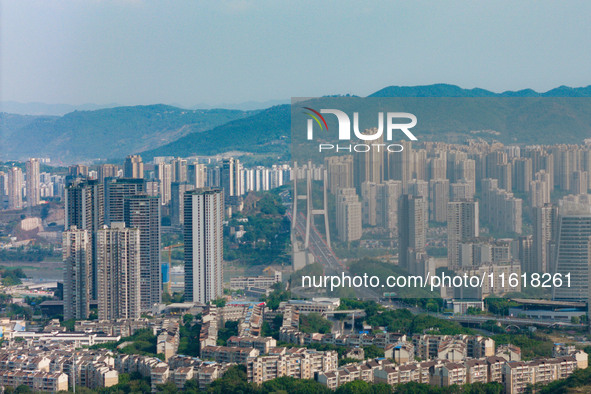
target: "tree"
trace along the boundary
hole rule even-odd
[[[224,374],[221,379],[215,381],[207,388],[205,392],[212,393],[226,394],[231,393],[255,393],[256,391],[255,385],[251,383],[247,383],[246,367],[243,365],[237,365],[229,368]]]
[[[179,391],[175,384],[171,381],[166,382],[168,383],[157,385],[156,390],[158,392],[160,392],[168,394],[173,394],[178,392]]]
[[[500,298],[491,296],[486,298],[485,298],[484,302],[489,312],[498,315],[509,315],[509,308],[519,305],[511,300],[504,298]]]
[[[337,388],[334,394],[353,394],[366,393],[370,393],[371,387],[370,383],[366,382],[362,380],[354,380],[356,381],[349,382]]]
[[[380,357],[384,357],[384,350],[374,345],[364,347],[365,357],[370,359],[374,359]]]
[[[332,393],[332,391],[314,380],[302,379],[298,379],[290,377],[281,377],[264,383],[261,388],[261,393]]]
[[[352,358],[345,357],[338,360],[338,365],[341,366],[351,363],[355,363],[359,362],[359,360]]]
[[[162,302],[168,305],[168,304],[175,303],[179,303],[183,302],[184,298],[184,294],[181,292],[174,292],[172,295],[167,292],[163,292],[162,295]]]
[[[267,297],[263,297],[260,301],[266,302],[267,306],[272,310],[276,310],[279,306],[281,302],[291,299],[291,292],[284,290],[284,283],[277,283],[272,286],[273,290]]]
[[[199,338],[201,326],[200,324],[194,324],[190,325],[180,325],[180,339],[178,353],[184,355],[197,357],[200,355],[200,351]]]
[[[11,296],[7,294],[1,293],[0,296],[0,305],[5,306],[11,303],[12,302],[12,298]]]
[[[211,301],[211,305],[212,304],[219,308],[224,307],[226,303],[226,300],[222,298],[218,299],[216,299]]]
[[[226,321],[224,328],[218,329],[218,337],[217,342],[218,346],[226,346],[227,341],[230,337],[238,335],[238,321]]]
[[[318,313],[311,313],[307,314],[300,314],[300,331],[307,333],[320,333],[324,334],[330,332],[332,326],[331,322],[324,318]]]
[[[192,322],[194,318],[194,316],[192,314],[188,313],[183,316],[183,324],[186,325]]]

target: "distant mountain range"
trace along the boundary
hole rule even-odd
[[[53,162],[67,163],[95,159],[111,159],[122,158],[129,154],[143,151],[167,144],[191,133],[198,134],[236,119],[252,116],[255,112],[219,109],[215,110],[187,110],[164,105],[152,105],[148,106],[121,107],[89,111],[75,111],[60,117],[52,116],[36,116],[0,113],[0,159],[20,159],[28,157],[51,157]]]
[[[13,101],[4,101],[0,103],[0,112],[23,115],[54,116],[62,116],[68,113],[76,111],[91,111],[100,109],[121,107],[121,104],[113,103],[102,105],[90,103],[78,105],[64,104],[50,104],[39,102],[31,102],[25,103]],[[173,103],[169,105],[184,109],[231,109],[246,111],[258,110],[267,108],[275,105],[288,104],[290,100],[251,101],[236,103],[222,103],[213,105],[209,104],[198,104],[189,106]]]
[[[195,155],[211,155],[231,151],[253,152],[267,154],[277,154],[282,155],[287,152],[291,138],[290,109],[290,105],[278,105],[259,112],[249,117],[234,120],[202,133],[191,133],[177,140],[148,151],[142,152],[142,156],[149,160],[155,156],[169,156],[174,155],[184,157]]]
[[[50,104],[39,102],[34,102],[24,103],[12,101],[0,102],[0,112],[24,115],[30,115],[61,116],[74,111],[89,111],[107,108],[112,108],[122,106],[115,103],[103,105],[91,104],[72,105],[68,104]]]
[[[19,159],[30,157],[51,157],[53,162],[67,163],[97,159],[120,159],[131,153],[141,153],[146,161],[155,156],[174,155],[181,156],[210,155],[231,151],[246,151],[264,154],[285,155],[289,151],[290,137],[290,105],[278,105],[262,110],[249,111],[222,109],[200,110],[188,110],[166,105],[151,105],[147,106],[120,107],[85,111],[75,111],[62,116],[40,116],[0,113],[0,160]],[[559,87],[542,94],[529,89],[513,92],[494,93],[483,89],[463,89],[455,85],[437,84],[411,87],[389,86],[374,93],[369,97],[591,97],[591,86],[579,88]],[[540,143],[549,142],[553,134],[541,122],[551,120],[546,114],[539,114],[538,118],[530,119],[533,127],[521,129],[518,138],[501,135],[494,137],[504,143],[535,142]],[[591,117],[570,122],[575,129],[560,136],[564,143],[578,143],[591,136]],[[479,119],[483,112],[475,105],[472,120]],[[499,111],[509,111],[510,107],[504,108],[500,104]],[[460,140],[467,135],[455,136]]]
[[[455,85],[445,84],[435,84],[431,85],[409,87],[401,86],[390,86],[382,89],[370,95],[369,97],[591,97],[591,86],[576,88],[561,86],[542,93],[539,93],[531,89],[527,89],[516,91],[506,91],[501,93],[497,93],[478,88],[470,89],[464,89]]]

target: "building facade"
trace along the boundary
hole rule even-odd
[[[223,229],[224,207],[224,192],[219,189],[198,189],[186,193],[184,201],[184,237],[185,269],[185,300],[189,302],[197,302],[206,303],[219,297],[223,294],[222,282],[223,278]]]

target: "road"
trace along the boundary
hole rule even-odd
[[[534,326],[572,328],[580,328],[584,326],[580,324],[575,324],[568,322],[555,321],[510,317],[487,316],[471,315],[446,315],[439,313],[428,312],[426,310],[402,303],[396,302],[385,302],[388,304],[394,309],[398,309],[402,308],[410,310],[413,314],[427,314],[441,319],[453,321],[460,323],[483,323],[492,320],[506,325],[525,326]]]
[[[536,319],[530,319],[507,317],[476,316],[474,315],[463,315],[453,316],[438,314],[432,314],[439,318],[455,321],[462,323],[482,323],[491,320],[508,325],[517,325],[515,326],[526,325],[530,326],[534,325],[548,327],[552,326],[570,328],[581,328],[582,324],[574,324],[569,322],[551,321]]]
[[[317,262],[323,266],[325,275],[341,275],[343,272],[348,275],[348,269],[334,253],[334,251],[330,248],[313,223],[312,222],[309,243],[309,250],[312,254]],[[380,299],[380,295],[371,288],[363,287],[354,289],[359,298],[376,300]],[[296,234],[301,240],[305,239],[306,218],[302,212],[298,216],[295,228]],[[286,214],[290,221],[293,221],[291,209]]]

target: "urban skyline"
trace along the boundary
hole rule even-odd
[[[591,392],[591,112],[589,4],[579,0],[557,3],[550,0],[499,1],[475,4],[464,0],[407,2],[225,0],[221,2],[142,0],[78,1],[0,0],[0,392],[135,393],[330,393],[536,394]]]
[[[326,158],[321,165],[253,167],[243,165],[239,159],[199,160],[170,157],[144,163],[138,155],[130,156],[121,168],[115,165],[71,166],[54,196],[45,195],[43,181],[60,180],[53,175],[39,174],[40,199],[55,199],[62,190],[65,210],[62,252],[64,265],[64,316],[84,321],[95,314],[100,321],[141,321],[142,313],[161,315],[163,296],[169,297],[171,268],[161,254],[161,229],[180,229],[184,246],[184,308],[198,308],[226,297],[227,281],[222,246],[228,242],[224,220],[240,218],[252,189],[266,190],[310,179],[315,189],[327,178],[329,225],[335,227],[334,247],[387,247],[399,252],[394,264],[415,275],[433,274],[441,267],[450,268],[460,275],[510,278],[516,275],[561,272],[570,249],[591,251],[589,237],[567,238],[578,228],[589,229],[585,216],[591,209],[588,192],[591,151],[590,145],[517,147],[472,142],[468,144],[423,143],[405,144],[404,160],[392,160],[383,155],[354,157],[346,155]],[[522,362],[517,349],[506,351],[492,343],[486,353],[473,353],[471,340],[448,337],[397,338],[383,345],[384,352],[392,351],[393,364],[377,364],[371,375],[348,378],[346,374],[362,365],[339,368],[336,353],[304,351],[274,355],[272,337],[261,337],[259,311],[243,306],[223,312],[241,321],[236,339],[224,346],[216,345],[220,328],[216,317],[201,326],[200,357],[216,361],[214,377],[221,377],[228,361],[246,365],[249,382],[261,383],[283,375],[258,375],[259,368],[280,368],[304,360],[323,363],[316,381],[332,390],[352,379],[397,384],[414,381],[442,387],[455,383],[462,384],[502,382],[507,393],[519,392],[527,382],[548,382],[569,376],[575,369],[586,367],[580,360],[583,356],[571,349],[543,361],[544,373],[535,362]],[[483,299],[523,290],[532,283],[532,276],[515,286],[494,282],[483,284],[480,289],[453,288],[439,290],[461,317],[469,308],[483,309]],[[571,289],[556,288],[546,296],[560,304],[586,305],[591,289],[581,278],[588,274],[591,253],[585,253],[575,262],[567,259],[572,277]],[[289,303],[282,306],[283,324],[278,339],[290,343],[306,343],[307,337],[297,329],[293,313],[326,312],[324,301],[316,299],[297,306],[291,313]],[[230,277],[230,287],[249,294],[268,294],[290,267],[256,277]],[[533,322],[543,313],[559,321],[584,318],[588,308],[578,305],[574,311],[515,309]],[[174,328],[161,329],[163,352],[175,360],[179,332]],[[159,375],[163,367],[176,373],[175,365],[157,362],[151,369],[151,381],[164,383],[172,378]],[[304,252],[315,256],[307,261],[331,267],[321,254],[314,253],[313,240]],[[28,209],[27,189],[30,182],[19,183],[24,210]],[[438,341],[440,353],[423,353],[428,341]],[[512,379],[514,365],[524,370],[525,381]],[[347,346],[353,335],[342,333],[338,343],[332,346]],[[435,245],[442,244],[448,252],[444,257],[433,256]],[[302,378],[314,377],[293,368],[290,376]],[[356,169],[375,168],[365,177],[355,175]],[[163,205],[160,196],[169,187],[171,200]],[[239,226],[230,228],[236,238],[245,232]],[[366,246],[361,246],[369,233],[376,239]],[[162,178],[159,168],[166,165],[171,170]],[[8,209],[9,192],[5,190],[3,200]],[[412,362],[412,353],[426,361]],[[8,172],[0,177],[8,187]],[[453,379],[441,378],[445,373],[453,373]],[[112,374],[120,370],[100,367]],[[181,386],[191,377],[183,375]],[[569,366],[558,370],[557,364]]]

